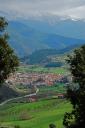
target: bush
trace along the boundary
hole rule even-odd
[[[14,128],[20,128],[20,126],[19,125],[15,125]]]
[[[49,128],[56,128],[56,125],[52,124],[51,125],[50,123]]]

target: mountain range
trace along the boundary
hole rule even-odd
[[[55,22],[47,20],[31,20],[33,19],[23,20],[20,19],[16,20],[10,20],[9,23],[7,30],[10,36],[9,42],[12,47],[18,55],[19,57],[23,57],[28,55],[37,50],[44,49],[52,49],[61,50],[61,49],[75,45],[81,45],[85,43],[85,22],[81,20],[75,21],[70,19],[62,20],[56,20]]]

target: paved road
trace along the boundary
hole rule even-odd
[[[23,96],[18,97],[9,99],[1,103],[0,106],[2,106],[6,104],[11,101],[16,100],[23,98],[34,96],[40,91],[38,90],[40,89],[36,88],[36,92],[34,93]]]

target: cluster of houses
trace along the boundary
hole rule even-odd
[[[57,74],[49,73],[14,73],[16,74],[11,74],[8,79],[7,82],[13,84],[17,84],[30,85],[34,85],[38,86],[45,85],[51,86],[58,82],[59,81],[61,81],[63,77],[63,76],[58,74],[57,76]]]
[[[67,77],[64,76],[59,74],[47,73],[13,73],[15,74],[10,74],[10,75],[6,82],[10,84],[11,85],[15,85],[13,86],[18,85],[20,85],[20,88],[22,84],[23,87],[29,88],[27,87],[33,87],[33,88],[41,86],[52,86],[57,83],[59,82],[62,83],[60,82],[65,83],[63,82],[68,83],[67,81]],[[49,94],[44,95],[46,94],[43,94],[39,96],[40,95],[35,95],[25,98],[26,99],[22,102],[26,101],[27,102],[34,102],[38,100],[38,98],[42,98],[42,97],[46,98],[47,96],[47,98],[50,96],[48,95],[52,96],[52,94],[48,93]],[[58,98],[63,99],[65,96],[65,94],[58,93],[53,95],[56,97],[53,98]]]

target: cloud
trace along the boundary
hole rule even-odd
[[[4,11],[2,12],[9,14],[10,16],[27,18],[32,16],[33,17],[37,17],[47,15],[59,15],[66,16],[64,15],[72,17],[85,18],[85,0],[0,0],[0,11]]]

